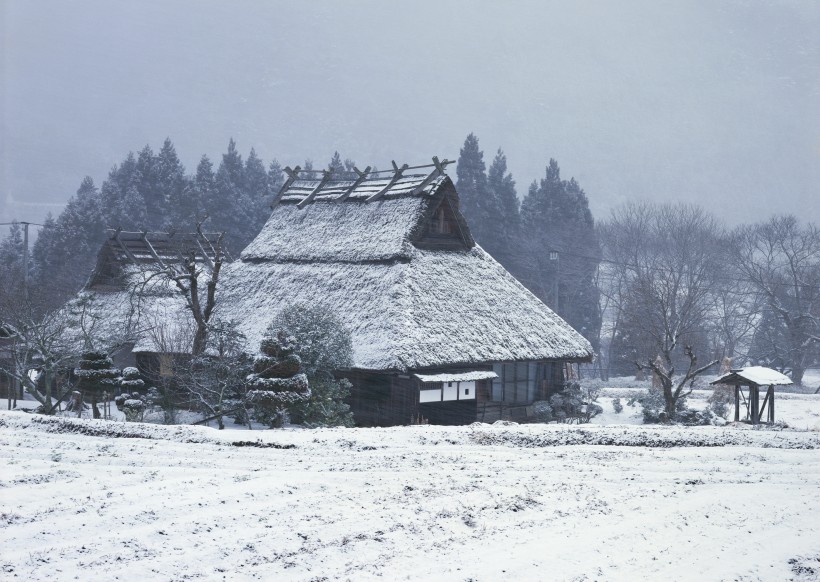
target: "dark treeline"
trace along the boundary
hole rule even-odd
[[[787,216],[730,229],[705,209],[684,204],[627,203],[595,223],[586,194],[575,178],[563,179],[555,159],[545,160],[545,172],[520,199],[503,150],[498,149],[488,167],[476,136],[470,133],[460,152],[455,178],[461,206],[477,242],[536,295],[591,341],[596,352],[595,371],[602,376],[633,374],[640,369],[680,379],[705,364],[730,358],[733,365],[758,364],[781,369],[799,383],[806,369],[820,362],[820,229]],[[114,167],[99,187],[87,176],[58,217],[47,217],[32,250],[29,265],[29,300],[41,311],[57,308],[82,287],[90,273],[107,228],[190,231],[201,220],[205,231],[226,233],[225,248],[234,258],[260,230],[270,213],[270,197],[282,186],[282,168],[276,160],[266,165],[252,149],[244,160],[232,139],[217,167],[204,155],[192,174],[185,171],[170,140],[166,140],[156,154],[148,145]],[[23,271],[23,239],[21,227],[13,224],[0,246],[0,293],[4,298],[19,297]],[[326,167],[335,174],[355,177],[354,163],[335,153]],[[301,168],[319,177],[319,171],[309,159]]]
[[[476,135],[469,134],[460,153],[457,169],[457,187],[461,206],[476,241],[536,295],[591,341],[597,352],[601,323],[595,279],[601,253],[600,245],[586,194],[575,179],[562,180],[558,163],[553,158],[547,163],[544,177],[530,185],[526,195],[520,205],[514,179],[507,170],[507,159],[502,150],[498,150],[488,170]]]
[[[563,180],[556,160],[547,162],[544,177],[532,183],[520,204],[513,178],[507,171],[507,160],[500,148],[487,170],[477,137],[470,134],[461,149],[456,176],[462,209],[478,243],[592,343],[596,353],[594,372],[600,376],[654,373],[673,394],[704,368],[717,374],[721,361],[725,366],[764,365],[784,371],[799,385],[807,368],[820,364],[820,230],[814,224],[802,224],[793,216],[775,216],[763,222],[731,229],[705,209],[687,204],[626,203],[595,224],[585,192],[575,179]]]
[[[268,216],[269,194],[282,184],[281,167],[274,159],[267,167],[252,149],[244,161],[232,139],[217,168],[206,155],[202,157],[193,174],[187,174],[170,139],[166,139],[159,151],[155,152],[147,145],[136,154],[131,153],[118,165],[113,168],[99,187],[87,176],[58,217],[47,217],[33,249],[33,276],[37,285],[52,288],[54,298],[58,300],[76,291],[85,282],[107,228],[120,228],[124,230],[189,231],[207,216],[203,229],[213,232],[226,232],[226,251],[237,254],[261,228]]]
[[[199,222],[206,232],[225,232],[224,250],[235,258],[260,230],[269,215],[271,197],[283,184],[282,167],[275,159],[266,165],[252,148],[244,160],[232,138],[217,167],[207,156],[203,155],[192,174],[182,165],[171,139],[167,139],[156,153],[147,145],[137,153],[130,152],[122,162],[111,169],[106,179],[98,186],[91,177],[86,177],[58,217],[47,216],[32,249],[29,267],[30,289],[35,290],[41,308],[56,308],[82,287],[90,273],[107,229],[191,232]],[[14,225],[0,247],[0,263],[6,285],[18,286],[22,278],[22,237],[19,225]],[[354,162],[340,157],[337,151],[327,166],[338,175],[353,174]],[[302,168],[318,173],[309,159]]]

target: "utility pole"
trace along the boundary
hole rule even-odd
[[[20,222],[23,226],[24,232],[23,266],[23,289],[24,301],[28,302],[29,266],[29,222]]]
[[[559,287],[560,265],[560,259],[558,251],[552,250],[549,253],[550,262],[555,264],[553,282],[553,309],[557,314],[559,311]]]

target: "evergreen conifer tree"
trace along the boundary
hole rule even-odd
[[[267,213],[270,214],[270,207],[269,205],[271,201],[270,196],[276,195],[284,183],[283,169],[280,163],[275,159],[270,162],[268,169],[268,198],[266,198],[265,208]]]
[[[269,214],[269,201],[267,194],[269,190],[268,183],[268,175],[263,163],[252,148],[245,163],[244,181],[246,194],[246,203],[250,206],[247,210],[250,221],[247,226],[251,239],[259,232],[267,219]]]
[[[487,244],[497,252],[499,247],[494,243],[498,237],[496,233],[498,222],[501,218],[501,210],[498,201],[491,193],[488,185],[486,167],[477,137],[471,133],[467,137],[461,150],[457,166],[457,181],[456,188],[459,194],[460,208],[467,221],[474,239],[483,247]]]
[[[252,210],[252,204],[246,190],[245,175],[245,166],[241,156],[237,151],[235,141],[230,139],[227,152],[223,156],[215,178],[215,198],[211,207],[205,207],[211,221],[211,229],[220,232],[226,232],[224,240],[226,249],[230,255],[237,255],[257,232],[251,232]]]
[[[601,324],[598,308],[598,293],[594,280],[601,253],[600,244],[586,195],[574,178],[569,181],[562,180],[557,160],[550,159],[544,178],[538,183],[533,183],[521,206],[521,221],[522,225],[521,248],[523,282],[540,298],[597,347],[598,330]],[[558,252],[557,260],[551,259],[551,252]]]
[[[137,213],[133,216],[124,215],[124,220],[136,223],[137,227],[127,226],[131,228],[155,230],[164,220],[166,205],[159,182],[159,175],[157,160],[150,146],[147,145],[138,153],[133,175],[126,178],[125,191],[125,196],[130,198],[130,202],[122,206]],[[129,193],[132,188],[137,191]],[[141,199],[141,203],[137,203],[138,198]]]
[[[300,373],[301,359],[296,353],[298,347],[295,338],[285,330],[270,327],[260,345],[261,354],[255,358],[254,365],[254,373],[247,376],[247,398],[262,413],[262,417],[268,419],[272,427],[281,427],[286,410],[295,403],[304,401],[311,395],[306,374]]]
[[[196,211],[204,213],[210,211],[218,206],[215,175],[213,169],[213,165],[207,155],[203,155],[198,163],[195,174],[192,181],[193,196],[197,202]]]
[[[497,209],[498,215],[493,227],[489,232],[487,242],[482,244],[484,248],[512,273],[517,274],[520,270],[516,259],[518,239],[520,228],[519,202],[515,187],[515,182],[512,176],[507,170],[507,159],[500,147],[488,171],[488,191]]]
[[[57,219],[47,218],[33,246],[32,257],[34,261],[36,285],[53,305],[59,305],[69,296],[79,290],[88,278],[100,245],[104,239],[105,220],[102,210],[101,195],[90,177],[86,177]]]
[[[167,230],[172,227],[181,228],[193,224],[196,211],[196,199],[189,180],[185,174],[185,168],[180,162],[174,146],[170,138],[166,138],[161,149],[157,155],[155,161],[157,194],[154,198],[159,205],[154,209],[148,204],[148,218],[152,228]],[[159,213],[153,216],[152,211]]]
[[[344,164],[338,151],[335,151],[332,157],[328,166],[328,171],[333,173],[334,177],[338,177],[344,174],[345,168]]]

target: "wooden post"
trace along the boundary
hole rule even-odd
[[[759,386],[756,384],[750,384],[750,397],[751,419],[751,423],[755,425],[759,424]]]
[[[734,421],[739,423],[739,417],[740,395],[740,386],[735,384],[735,410]]]
[[[773,424],[775,421],[775,411],[774,404],[775,398],[773,385],[769,385],[767,392],[767,397],[769,399],[768,422]]]

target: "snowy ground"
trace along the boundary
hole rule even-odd
[[[777,392],[775,399],[776,421],[786,423],[790,429],[820,431],[820,395]],[[638,388],[603,388],[597,402],[604,409],[602,414],[592,419],[592,424],[601,425],[611,425],[622,424],[639,425],[643,423],[642,409],[639,403],[631,407],[627,403],[631,395],[642,390]],[[707,399],[712,395],[713,391],[708,389],[694,390],[687,400],[687,407],[701,409],[708,406]],[[616,414],[612,403],[615,398],[619,398],[623,408],[622,412]]]
[[[337,580],[507,580],[811,580],[820,577],[820,433],[708,427],[567,426],[495,426],[221,432],[202,427],[176,427],[41,417],[18,412],[0,412],[0,513],[2,580]],[[614,446],[560,443],[620,443]]]

